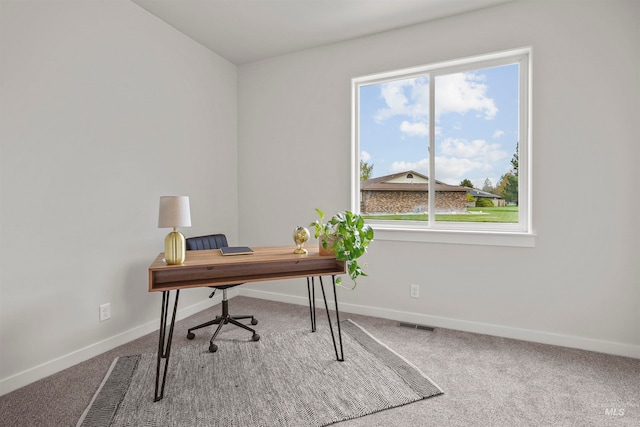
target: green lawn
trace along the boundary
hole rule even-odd
[[[436,221],[463,222],[487,222],[510,223],[518,223],[518,206],[507,206],[504,207],[467,208],[467,214],[436,214]],[[362,215],[366,219],[393,220],[424,221],[428,221],[428,214],[420,214],[383,215]]]

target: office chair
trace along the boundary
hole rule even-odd
[[[210,341],[209,352],[217,352],[218,346],[213,342],[224,324],[230,323],[245,329],[253,333],[252,338],[253,341],[257,341],[261,338],[253,329],[238,321],[242,319],[251,319],[251,325],[258,325],[258,320],[251,315],[231,316],[228,309],[227,289],[241,284],[232,284],[215,287],[213,292],[209,295],[209,299],[213,297],[217,289],[222,289],[223,293],[222,308],[222,315],[212,320],[192,328],[188,329],[187,337],[190,341],[196,337],[192,331],[212,325],[217,324],[218,326]],[[186,239],[186,250],[198,250],[217,249],[228,246],[225,234],[214,234],[205,236],[191,237]]]

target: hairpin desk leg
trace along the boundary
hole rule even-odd
[[[160,401],[163,397],[167,374],[171,347],[177,309],[178,304],[179,290],[176,290],[173,311],[168,335],[166,335],[167,321],[170,295],[170,291],[162,291],[162,298],[161,314],[159,336],[157,360],[156,379],[154,397],[154,402]],[[162,382],[160,383],[161,371],[162,373]],[[162,359],[164,359],[164,365],[162,368]]]
[[[310,315],[311,323],[311,331],[316,333],[316,317],[315,294],[315,288],[314,277],[307,277],[307,281],[309,300]]]
[[[329,325],[332,337],[335,352],[337,361],[344,361],[344,353],[341,333],[341,329],[337,297],[335,279],[335,275],[332,275],[332,280],[334,297],[336,316],[338,330],[338,334],[340,347],[340,353],[338,353],[338,350],[330,316],[323,284],[322,278],[323,277],[319,276],[321,288],[322,292]]]

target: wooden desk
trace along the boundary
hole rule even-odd
[[[335,256],[320,256],[317,248],[310,248],[308,255],[298,255],[293,253],[295,247],[263,247],[253,248],[254,254],[247,255],[222,256],[219,250],[187,251],[185,262],[180,265],[167,265],[164,261],[164,254],[160,253],[149,268],[149,292],[162,292],[162,299],[154,402],[163,399],[180,289],[215,286],[231,284],[297,278],[306,278],[309,298],[312,329],[315,333],[315,277],[319,277],[328,320],[338,361],[344,361],[337,297],[335,290],[335,275],[345,274],[345,262],[335,260]],[[332,276],[336,315],[340,348],[340,355],[337,347],[322,281],[322,276]],[[170,324],[167,325],[170,295],[171,291],[175,291],[174,304]]]

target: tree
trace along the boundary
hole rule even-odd
[[[513,175],[511,173],[507,173],[503,175],[502,175],[499,181],[497,186],[494,189],[494,194],[501,195],[504,199],[504,193],[505,195],[506,188],[508,181],[508,177]]]
[[[360,160],[360,177],[361,181],[368,180],[371,176],[374,165],[372,164],[370,165],[362,160]]]
[[[462,186],[470,188],[474,188],[473,184],[472,183],[469,179],[463,179],[465,180],[461,181],[459,185]]]
[[[508,178],[507,185],[505,191],[504,197],[506,202],[510,203],[514,203],[518,206],[518,176],[513,175]]]
[[[518,206],[518,174],[519,158],[518,154],[519,148],[519,142],[517,142],[516,149],[511,161],[513,176],[509,177],[505,191],[505,197],[505,201],[514,203]]]
[[[507,203],[514,203],[518,206],[518,177],[511,173],[505,173],[501,178],[500,182],[496,188],[496,193],[504,198]]]
[[[502,176],[498,185],[496,188],[496,193],[504,198],[507,203],[513,203],[518,205],[518,144],[517,144],[515,152],[511,160],[512,170]]]
[[[482,191],[490,193],[494,193],[495,189],[492,184],[489,178],[486,178],[483,186]]]
[[[519,147],[519,141],[516,146],[516,150],[513,156],[511,162],[513,175],[514,174],[517,178],[518,174],[518,163],[519,159],[518,155]]]

